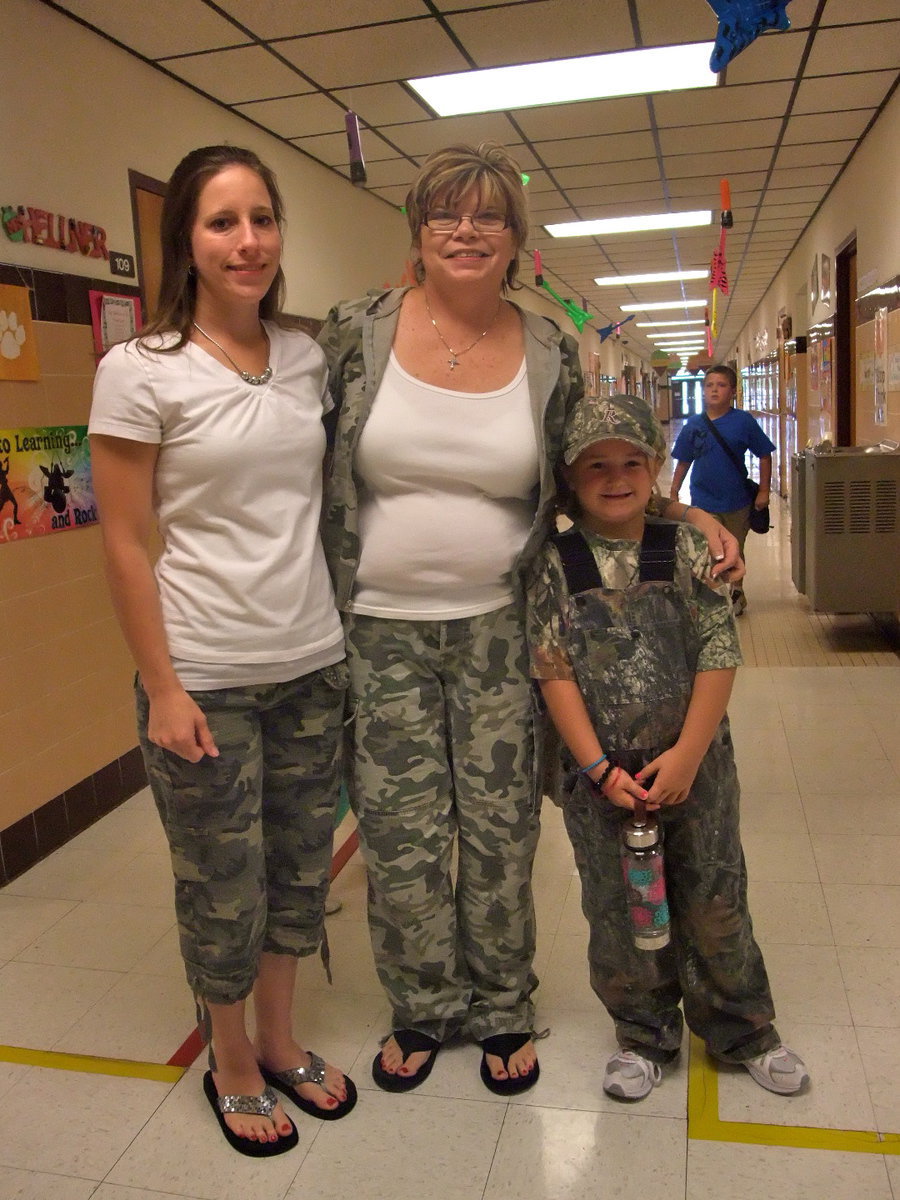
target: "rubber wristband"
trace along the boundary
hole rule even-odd
[[[607,755],[604,753],[601,757],[591,764],[587,766],[579,768],[580,773],[585,774],[597,767],[607,759]]]

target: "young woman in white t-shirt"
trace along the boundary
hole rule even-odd
[[[298,1133],[271,1089],[277,1088],[303,1111],[326,1120],[344,1116],[357,1100],[353,1082],[296,1042],[291,1017],[297,961],[324,943],[323,916],[339,777],[339,747],[347,679],[342,632],[318,535],[324,438],[321,417],[330,408],[324,354],[311,339],[280,324],[282,203],[273,174],[251,151],[219,145],[194,150],[181,161],[169,183],[162,219],[163,272],[158,310],[139,338],[113,348],[98,367],[90,425],[93,472],[112,596],[124,634],[136,661],[139,732],[151,787],[170,841],[181,949],[211,1056],[203,1087],[227,1141],[244,1155],[279,1154],[296,1144]],[[245,1000],[252,992],[256,1019],[255,1038],[245,1028]],[[156,523],[163,546],[154,568],[148,544]]]

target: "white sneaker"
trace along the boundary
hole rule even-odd
[[[620,1048],[608,1061],[602,1086],[606,1093],[618,1099],[634,1101],[643,1099],[660,1083],[662,1075],[661,1067],[633,1051]]]
[[[744,1066],[759,1085],[772,1092],[783,1095],[797,1094],[809,1080],[809,1075],[804,1063],[797,1054],[784,1045],[779,1045],[775,1049],[738,1064]]]

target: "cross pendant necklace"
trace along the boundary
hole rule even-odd
[[[497,319],[502,303],[502,297],[498,302],[497,310],[488,325],[474,340],[471,344],[459,351],[455,351],[449,344],[441,332],[432,314],[426,293],[424,298],[427,314],[440,340],[450,355],[448,366],[452,372],[459,364],[459,358],[475,347],[488,333]]]

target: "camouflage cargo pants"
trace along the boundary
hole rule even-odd
[[[441,1040],[460,1030],[479,1040],[496,1033],[530,1030],[534,1020],[530,997],[537,983],[531,968],[536,940],[530,875],[539,831],[534,756],[533,704],[520,614],[511,606],[488,614],[459,620],[417,622],[345,615],[352,702],[355,710],[355,757],[351,790],[369,879],[369,922],[376,968],[393,1007],[394,1029],[413,1028]],[[454,886],[454,848],[459,853]]]
[[[664,831],[667,894],[672,920],[672,944],[658,951],[638,950],[633,944],[619,853],[620,828],[626,813],[589,792],[580,780],[564,804],[564,816],[582,883],[582,906],[590,926],[588,958],[592,986],[615,1022],[619,1043],[661,1064],[673,1058],[681,1045],[683,1021],[679,1003],[683,1003],[685,1021],[715,1055],[738,1062],[776,1047],[780,1040],[772,1024],[774,1012],[764,961],[753,935],[747,904],[747,876],[739,837],[738,788],[730,753],[712,751],[702,764],[690,798],[681,805],[663,809],[658,815]]]
[[[207,719],[221,756],[192,763],[147,741],[148,700],[139,682],[136,688],[139,733],[150,784],[169,842],[175,879],[175,901],[181,949],[190,986],[198,999],[231,1004],[250,994],[261,951],[303,956],[315,952],[323,938],[323,909],[330,871],[334,816],[340,787],[340,748],[347,679],[346,665],[341,663],[284,683],[191,692]]]

